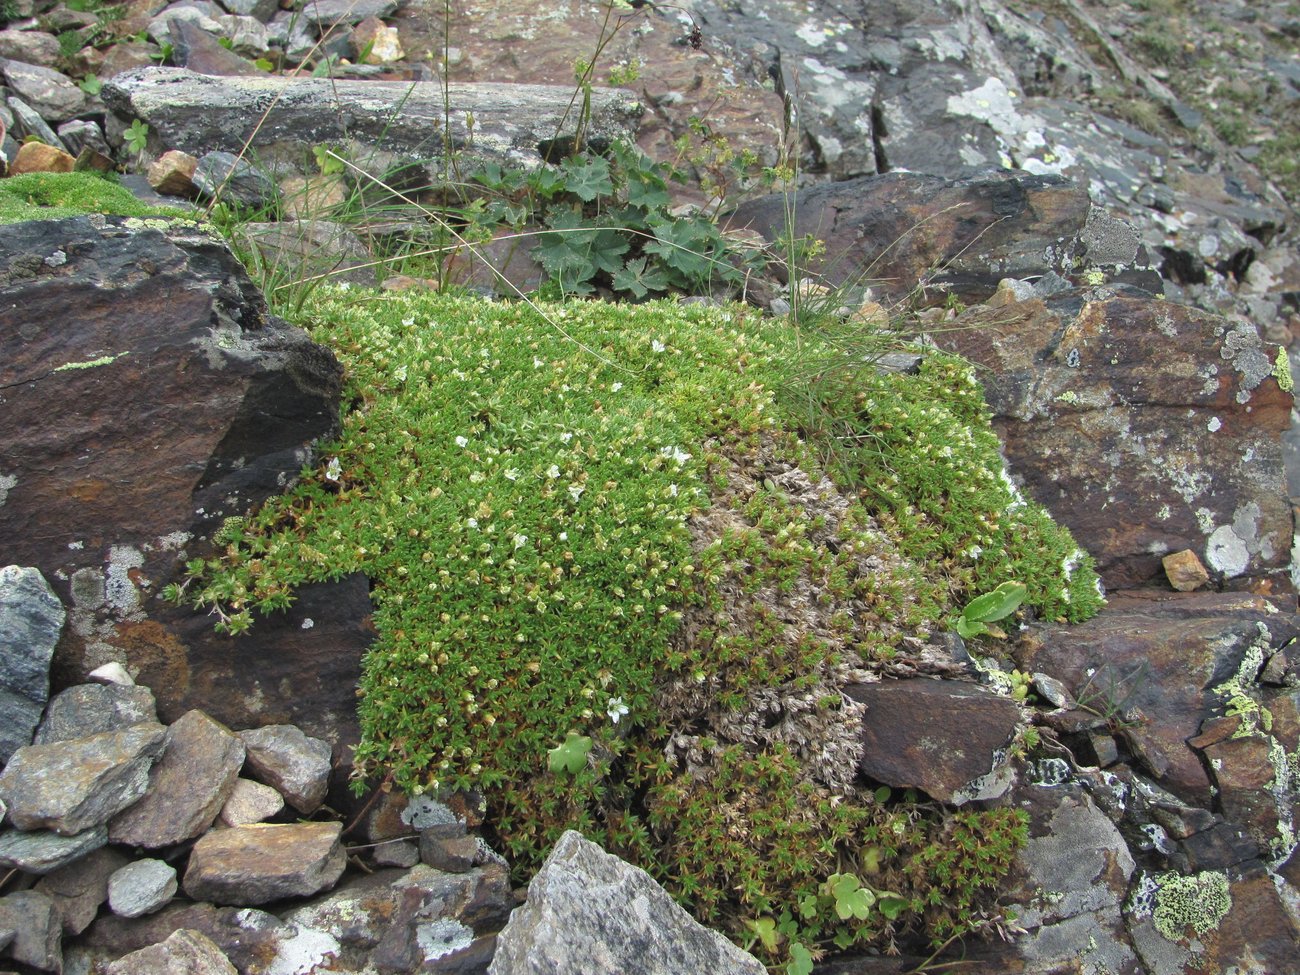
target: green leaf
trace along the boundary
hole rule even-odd
[[[958,635],[964,639],[969,639],[989,632],[988,627],[981,622],[969,620],[963,616],[956,619],[955,629]]]
[[[768,915],[754,920],[747,920],[747,924],[758,938],[768,952],[773,952],[781,939],[776,929],[776,920]]]
[[[542,167],[528,174],[526,181],[531,188],[545,199],[550,199],[565,190],[566,184],[565,178],[555,169],[548,167]]]
[[[134,153],[139,154],[143,152],[147,146],[147,138],[149,131],[149,126],[140,119],[135,119],[129,127],[124,131],[124,138],[129,150]]]
[[[574,775],[583,768],[588,754],[592,747],[592,738],[570,731],[563,743],[548,751],[548,768],[553,772],[558,773],[564,770]]]
[[[614,191],[608,161],[599,156],[582,155],[566,158],[561,165],[565,178],[565,188],[584,202],[592,202],[599,197],[611,195]]]
[[[789,949],[790,960],[786,967],[787,975],[811,975],[813,968],[813,957],[809,950],[799,942],[791,942]]]
[[[909,906],[909,901],[896,893],[884,892],[878,900],[877,905],[882,915],[891,921],[896,920]]]
[[[629,178],[627,185],[627,198],[629,205],[648,211],[667,206],[671,202],[671,198],[667,191],[665,181],[657,176],[643,176],[638,174],[637,178]]]
[[[617,271],[613,278],[612,285],[615,290],[631,292],[634,297],[639,299],[644,297],[651,291],[665,291],[669,285],[668,279],[661,268],[653,265],[647,268],[647,258],[643,256],[629,262]]]
[[[1018,582],[1004,582],[991,592],[978,596],[967,604],[962,613],[964,619],[987,623],[1000,620],[1010,615],[1021,605],[1027,593],[1027,586]]]
[[[827,881],[828,890],[835,902],[835,911],[841,920],[847,920],[852,917],[863,921],[869,916],[871,908],[875,901],[875,895],[867,888],[861,886],[856,876],[852,874],[833,874]]]
[[[91,96],[98,95],[102,87],[102,82],[95,74],[89,74],[79,83],[79,87],[87,94]]]

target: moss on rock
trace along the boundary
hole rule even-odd
[[[183,216],[182,211],[172,208],[160,208],[143,203],[128,190],[102,174],[75,173],[31,173],[0,180],[0,225],[31,220],[49,220],[94,213],[136,217],[159,216]]]

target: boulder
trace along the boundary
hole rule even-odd
[[[155,697],[148,688],[140,685],[96,684],[81,684],[65,689],[51,700],[44,719],[37,730],[33,743],[46,744],[86,737],[103,732],[120,730],[142,722],[157,723]]]
[[[286,825],[255,825],[230,828],[208,833],[194,846],[183,882],[184,891],[193,899],[228,905],[251,906],[291,897],[306,897],[332,887],[340,877],[346,864],[346,855],[340,841],[341,823],[312,823]]]
[[[239,732],[247,753],[247,764],[252,775],[279,791],[288,803],[304,815],[314,812],[322,803],[329,785],[332,750],[327,742],[306,736],[299,728],[289,725],[274,725]]]
[[[972,309],[935,333],[936,343],[981,365],[985,390],[1013,479],[1087,545],[1109,590],[1163,582],[1162,556],[1189,548],[1199,555],[1216,584],[1288,592],[1294,522],[1284,482],[1280,437],[1289,424],[1293,400],[1287,375],[1278,372],[1279,349],[1261,340],[1254,326],[1131,291],[1071,289],[1044,298],[1017,298],[1010,286],[983,307]]]
[[[226,728],[200,711],[192,709],[168,728],[166,747],[161,759],[151,770],[148,795],[118,815],[110,823],[110,839],[117,844],[155,849],[170,846],[198,837],[212,825],[232,791],[245,757],[244,743]]]
[[[163,942],[138,950],[109,965],[106,970],[107,975],[236,975],[237,970],[211,940],[198,931],[183,929],[174,932]]]
[[[0,774],[0,796],[9,808],[9,819],[21,830],[50,829],[66,837],[106,824],[115,814],[139,800],[147,790],[149,770],[163,749],[167,729],[156,723],[140,723],[120,731],[106,732],[65,742],[28,746],[17,751]]]
[[[11,89],[48,121],[62,122],[78,114],[85,107],[86,96],[75,82],[60,72],[48,67],[0,58],[0,72]]]
[[[48,698],[50,664],[66,618],[65,610],[38,570],[9,564],[0,569],[0,763],[7,762],[15,750],[31,743]],[[0,507],[4,507],[9,491],[18,483],[15,474],[0,467]]]
[[[491,975],[531,975],[618,972],[628,975],[677,975],[688,972],[764,974],[765,966],[720,935],[697,924],[647,873],[612,856],[574,831],[566,831],[529,885],[528,901],[514,912],[498,939],[496,953],[488,970]]]

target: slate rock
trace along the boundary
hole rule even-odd
[[[372,17],[382,19],[392,14],[398,8],[397,0],[310,0],[302,7],[302,14],[308,22],[322,28],[327,28],[335,24],[355,24]]]
[[[174,932],[163,942],[134,952],[107,966],[105,975],[237,975],[237,970],[211,940],[199,932],[182,928]]]
[[[103,825],[93,827],[71,836],[63,836],[47,830],[0,830],[0,865],[15,868],[31,874],[46,874],[82,860],[88,854],[106,845],[108,841],[107,829]]]
[[[108,884],[108,899],[111,910],[120,916],[134,918],[157,911],[173,898],[178,888],[176,870],[164,861],[155,859],[142,859],[131,862],[119,869],[110,878]]]
[[[853,685],[845,689],[849,697],[868,706],[861,723],[865,747],[860,767],[865,774],[892,787],[917,787],[939,801],[959,804],[971,798],[988,798],[981,780],[988,776],[990,787],[1006,757],[1003,751],[1012,739],[1020,718],[1019,709],[1011,700],[969,683],[917,679]],[[1002,782],[1001,787],[992,786],[995,795],[1010,782]]]
[[[1162,555],[1187,549],[1198,553],[1216,583],[1288,591],[1293,517],[1283,478],[1280,436],[1290,423],[1293,395],[1280,387],[1273,371],[1279,350],[1261,340],[1254,326],[1135,292],[1120,295],[1079,289],[1040,299],[998,301],[966,312],[935,335],[937,343],[983,367],[984,389],[1013,479],[1088,545],[1107,589],[1132,588],[1163,579]]]
[[[117,685],[83,684],[73,686],[59,693],[50,701],[45,717],[35,735],[33,744],[48,744],[80,738],[103,732],[121,730],[141,722],[158,723],[154,694],[148,688],[138,685],[127,686]]]
[[[8,565],[0,569],[0,763],[7,762],[16,749],[30,744],[48,699],[50,664],[66,618],[65,610],[37,568]],[[0,467],[0,507],[16,483],[16,476]]]
[[[421,855],[418,843],[410,840],[402,839],[392,839],[378,842],[369,851],[371,859],[378,867],[389,867],[410,868],[421,862]]]
[[[64,934],[69,937],[81,934],[95,918],[99,908],[108,899],[108,882],[112,874],[130,861],[119,851],[106,847],[94,851],[70,864],[47,873],[37,882],[34,889],[51,897],[61,919]]]
[[[37,30],[0,30],[0,58],[8,59],[53,68],[62,57],[61,47],[57,38],[52,34]]]
[[[232,153],[222,151],[206,152],[200,156],[191,180],[202,196],[240,208],[256,211],[267,208],[274,203],[277,193],[274,182],[265,174]]]
[[[50,829],[66,837],[106,824],[115,814],[139,800],[147,790],[149,770],[163,749],[167,729],[156,723],[141,723],[119,731],[106,732],[70,741],[28,746],[16,751],[0,776],[0,795],[8,806],[12,824],[23,830]]]
[[[278,3],[273,0],[223,0],[222,5],[229,13],[244,16],[251,16],[264,23],[270,20],[277,12],[279,8]]]
[[[253,776],[278,790],[289,804],[302,813],[309,814],[319,808],[327,792],[332,765],[332,749],[327,742],[307,736],[301,729],[291,725],[271,725],[239,732],[239,736],[247,750],[247,766]]]
[[[614,971],[635,975],[675,975],[692,972],[764,974],[764,966],[720,935],[697,924],[649,875],[609,854],[574,831],[565,832],[529,886],[528,901],[514,912],[498,938],[496,953],[488,970],[491,975],[574,975]]]
[[[419,845],[419,857],[420,861],[436,869],[451,873],[463,873],[482,862],[479,837],[472,835],[453,837],[442,837],[431,831],[425,831],[420,834]]]
[[[262,822],[278,814],[285,805],[283,797],[275,788],[249,779],[238,778],[235,782],[230,794],[222,808],[219,820],[229,826],[242,826]]]
[[[149,790],[146,796],[113,819],[110,825],[110,838],[114,843],[153,849],[171,846],[199,836],[212,825],[230,794],[244,761],[245,751],[242,741],[222,725],[198,710],[191,710],[175,721],[168,730],[165,751],[150,773]]]
[[[51,68],[0,58],[0,71],[11,89],[48,121],[57,122],[65,121],[80,112],[85,106],[85,94],[70,78]]]
[[[88,147],[103,156],[111,156],[111,150],[99,125],[92,121],[81,119],[73,119],[58,126],[57,132],[70,154],[76,156]]]
[[[184,892],[194,899],[229,905],[252,906],[289,897],[306,897],[332,887],[340,877],[346,865],[346,854],[340,842],[341,823],[313,823],[286,825],[250,825],[208,833],[195,844],[183,882]]]
[[[45,972],[62,972],[62,936],[61,919],[49,895],[28,889],[0,897],[0,931],[14,931],[14,939],[8,947],[7,954],[16,961]]]
[[[199,24],[187,19],[176,18],[168,21],[168,31],[176,65],[201,74],[219,76],[265,76],[264,72],[250,61],[224,46],[218,41],[218,35],[206,30]]]
[[[12,94],[7,97],[8,106],[12,110],[20,133],[37,137],[49,146],[66,151],[66,148],[56,133],[35,108],[30,106],[20,98]]]

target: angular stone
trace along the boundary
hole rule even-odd
[[[148,795],[117,816],[110,823],[110,838],[114,843],[151,848],[170,846],[199,836],[214,822],[230,794],[244,761],[245,751],[242,741],[222,725],[198,710],[191,710],[181,717],[168,729],[166,749],[150,775]]]
[[[15,95],[10,95],[7,100],[9,107],[13,113],[20,132],[35,136],[51,147],[67,150],[55,132],[36,110]],[[10,133],[17,136],[19,132]]]
[[[148,688],[142,686],[83,684],[71,687],[61,692],[51,700],[44,718],[34,737],[34,744],[48,744],[80,738],[104,732],[121,730],[141,722],[158,723],[154,696]]]
[[[75,157],[57,147],[36,142],[28,142],[21,146],[9,168],[10,175],[20,175],[30,173],[65,173],[73,171],[76,161]]]
[[[51,590],[38,569],[9,565],[0,569],[0,763],[7,762],[16,749],[30,744],[48,699],[50,664],[66,618],[64,607]],[[0,467],[0,505],[4,504],[4,497],[17,483],[15,476]]]
[[[178,888],[176,870],[164,861],[155,859],[141,859],[125,865],[112,875],[108,883],[108,899],[111,910],[117,915],[132,918],[155,912],[164,906],[174,897]]]
[[[264,72],[250,61],[219,43],[217,35],[206,30],[199,24],[189,20],[175,18],[168,21],[168,30],[176,64],[199,74],[215,76],[265,76]]]
[[[1289,822],[1292,796],[1276,796],[1270,786],[1274,786],[1276,771],[1271,761],[1271,739],[1257,736],[1232,737],[1204,748],[1205,758],[1209,765],[1211,778],[1218,791],[1218,800],[1224,817],[1231,823],[1245,827],[1254,840],[1265,849],[1278,835],[1279,821]]]
[[[115,814],[139,800],[148,787],[148,772],[163,748],[167,729],[156,723],[141,723],[126,729],[48,745],[34,745],[18,750],[0,775],[0,796],[8,804],[10,820],[22,830],[49,829],[67,837],[107,823]]]
[[[276,187],[272,180],[245,160],[230,152],[214,151],[201,154],[192,176],[192,182],[202,196],[244,209],[258,211],[270,207],[276,199]]]
[[[72,936],[81,934],[94,920],[99,908],[108,899],[108,882],[111,875],[129,862],[125,855],[110,848],[100,848],[73,863],[48,873],[37,882],[34,889],[51,897],[60,916],[65,935]]]
[[[193,899],[240,906],[257,905],[289,897],[306,897],[332,887],[346,866],[346,854],[340,842],[341,825],[337,823],[304,823],[289,825],[256,825],[226,829],[206,834],[194,847],[183,882],[184,891]]]
[[[88,681],[107,685],[134,686],[135,683],[128,672],[119,662],[113,661],[92,670],[87,675]]]
[[[1013,702],[975,685],[953,681],[918,679],[854,685],[845,689],[849,697],[868,706],[861,725],[865,748],[860,768],[868,776],[893,787],[917,787],[941,802],[962,802],[973,785],[999,767],[998,753],[1011,742],[1019,721],[1019,710]]]
[[[9,86],[27,103],[49,121],[60,122],[65,121],[80,112],[85,104],[85,96],[81,89],[68,77],[51,68],[0,58],[0,70]]]
[[[323,28],[338,24],[354,24],[369,18],[385,19],[396,10],[398,5],[396,0],[309,0],[304,6],[302,12],[307,21]]]
[[[529,886],[528,901],[514,912],[498,939],[496,953],[488,970],[491,975],[532,975],[541,971],[574,972],[587,969],[596,958],[604,968],[630,975],[676,972],[744,973],[764,975],[764,966],[720,935],[697,924],[649,875],[609,854],[574,831],[565,832]]]
[[[395,839],[377,842],[369,851],[372,861],[378,866],[387,866],[403,868],[410,868],[421,862],[421,856],[418,843],[404,839]]]
[[[480,863],[480,842],[477,836],[469,835],[454,837],[440,837],[433,831],[426,831],[421,833],[419,841],[419,853],[420,861],[433,868],[451,873],[463,873]]]
[[[360,63],[376,65],[389,64],[402,60],[405,56],[396,28],[387,26],[379,18],[369,17],[357,24],[350,33],[350,40],[355,56]]]
[[[186,197],[190,196],[196,191],[192,179],[198,160],[192,155],[176,150],[169,150],[148,165],[147,178],[151,187],[161,194]]]
[[[244,826],[262,822],[278,814],[285,805],[283,797],[275,788],[248,779],[238,778],[235,783],[228,798],[221,811],[220,820],[228,826]]]
[[[62,972],[62,931],[60,917],[51,898],[43,893],[30,890],[12,893],[0,898],[0,931],[14,931],[14,938],[6,953],[16,961],[46,972]]]
[[[1049,297],[969,310],[934,336],[939,345],[984,367],[983,382],[1013,479],[1088,545],[1108,590],[1144,586],[1162,576],[1161,555],[1189,548],[1199,554],[1216,582],[1288,591],[1293,522],[1283,478],[1280,436],[1290,423],[1292,397],[1273,376],[1277,349],[1262,342],[1254,326],[1135,292],[1123,296],[1099,297],[1086,290],[1069,290]],[[1152,354],[1152,335],[1161,336],[1159,355]]]
[[[28,831],[12,830],[0,831],[0,865],[39,875],[49,873],[81,860],[88,854],[106,845],[108,841],[107,831],[101,824],[72,836],[64,836],[45,830]]]
[[[77,156],[88,148],[105,157],[111,155],[111,150],[98,124],[89,120],[74,119],[60,125],[57,131],[71,155]]]
[[[247,764],[252,775],[278,790],[290,805],[302,813],[309,814],[319,808],[327,793],[332,765],[332,750],[328,742],[309,737],[297,727],[290,725],[273,725],[239,732],[247,751]]]
[[[1195,552],[1187,549],[1163,557],[1161,561],[1166,576],[1171,586],[1176,590],[1182,592],[1194,591],[1209,582],[1209,574]]]
[[[14,30],[0,30],[0,58],[11,59],[29,64],[53,68],[63,56],[58,39],[52,34],[40,31]]]
[[[134,952],[107,966],[106,975],[237,975],[237,970],[215,944],[201,932],[185,929],[174,931],[164,942]]]

